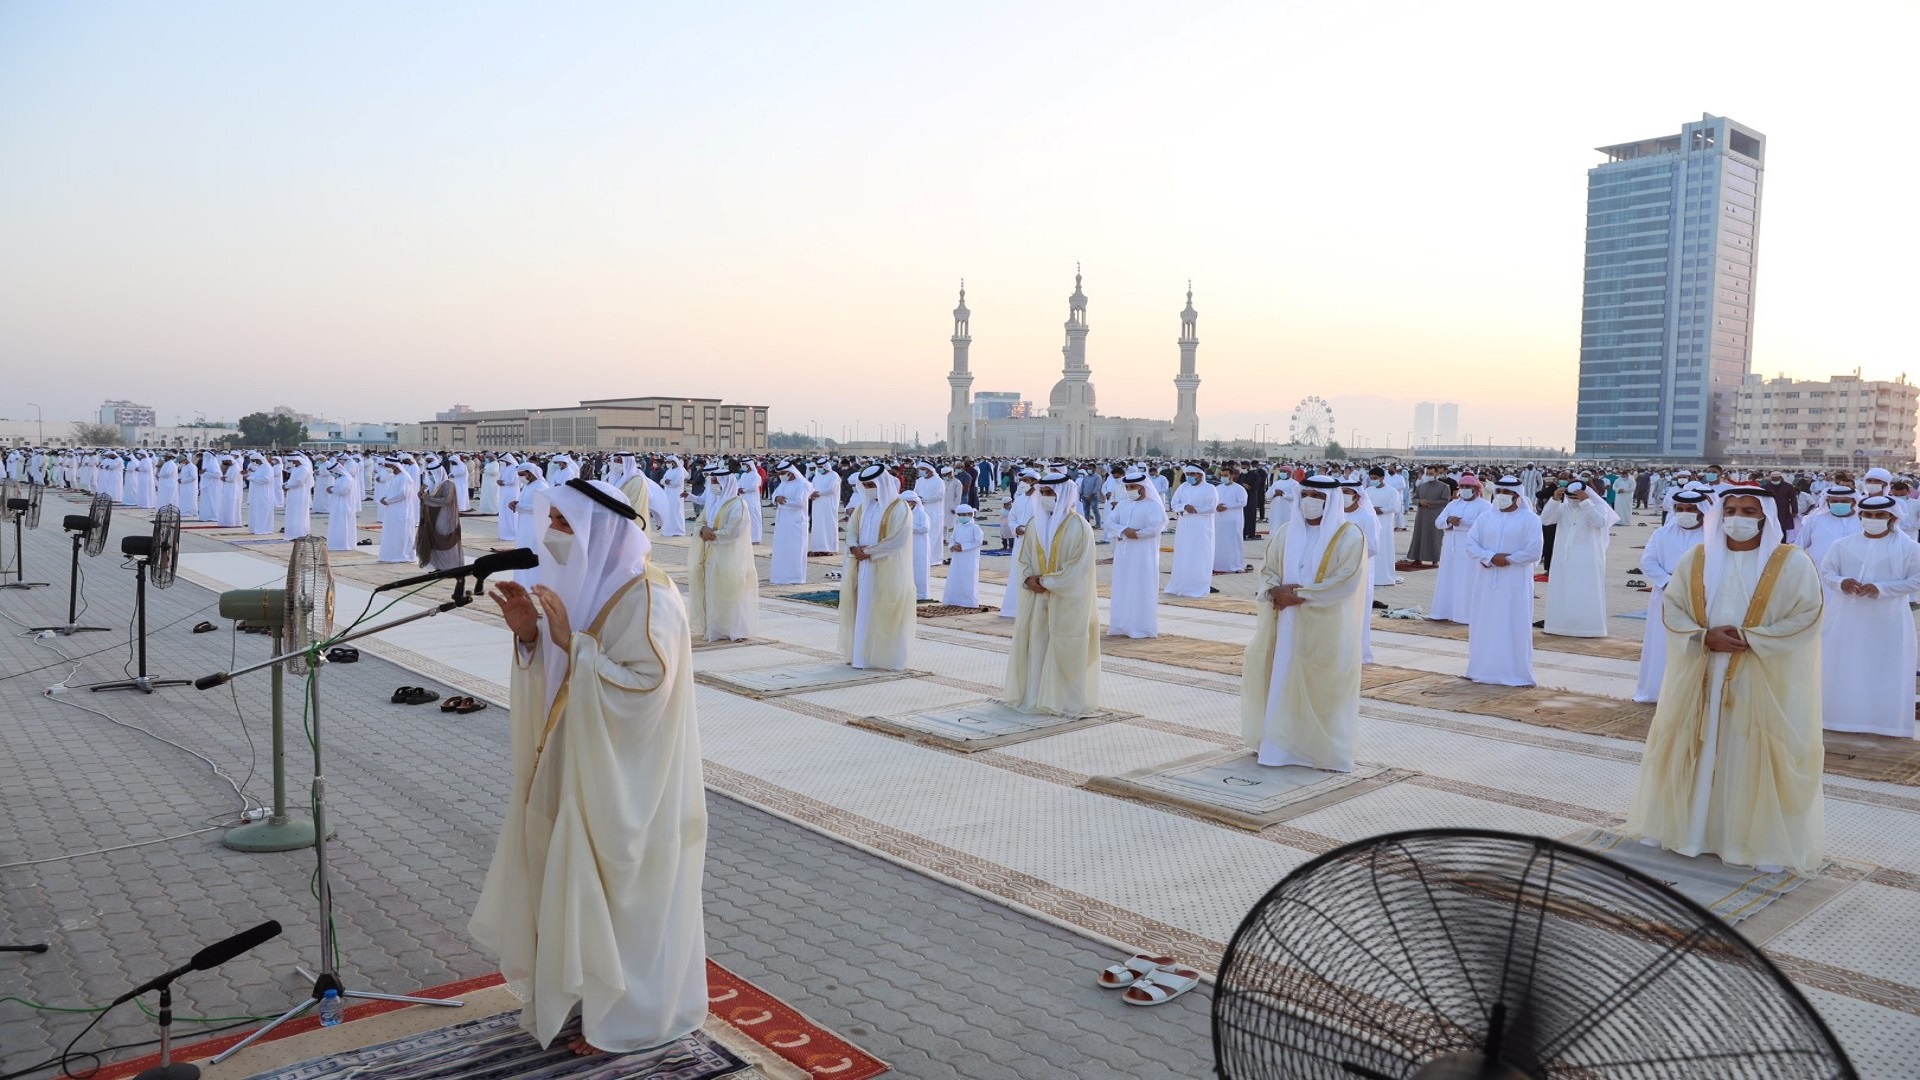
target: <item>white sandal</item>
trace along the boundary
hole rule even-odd
[[[1124,989],[1151,974],[1165,964],[1173,964],[1172,956],[1159,957],[1137,954],[1123,963],[1111,966],[1103,970],[1097,978],[1098,985],[1107,989]]]
[[[1122,996],[1126,1004],[1136,1006],[1150,1006],[1162,1004],[1175,998],[1195,987],[1200,982],[1200,973],[1192,968],[1162,966],[1143,976],[1125,990]]]

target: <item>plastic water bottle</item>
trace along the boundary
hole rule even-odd
[[[326,989],[318,1008],[320,1022],[321,1026],[337,1026],[343,1021],[344,1004],[336,989]]]

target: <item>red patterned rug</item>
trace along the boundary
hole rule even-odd
[[[888,1065],[852,1045],[783,1002],[710,960],[707,964],[711,1013],[774,1055],[814,1076],[834,1080],[867,1080],[890,1071]],[[175,1060],[201,1061],[244,1039],[246,1031],[177,1046]],[[415,997],[450,998],[500,985],[505,980],[497,973],[416,992]],[[158,1053],[104,1067],[87,1080],[124,1080],[158,1063]],[[345,1019],[352,1021],[409,1007],[398,1002],[365,1002],[350,1006]],[[317,1017],[309,1015],[278,1028],[263,1041],[273,1041],[318,1028]]]

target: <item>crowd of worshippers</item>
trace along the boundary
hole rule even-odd
[[[1161,596],[1208,597],[1214,575],[1253,572],[1257,616],[1240,677],[1241,738],[1263,766],[1352,771],[1364,664],[1370,662],[1375,591],[1404,583],[1399,574],[1437,567],[1429,620],[1466,624],[1469,680],[1500,686],[1532,687],[1534,635],[1608,635],[1605,555],[1612,531],[1643,513],[1649,532],[1636,571],[1649,594],[1636,698],[1656,702],[1624,831],[1644,843],[1769,871],[1815,872],[1823,863],[1822,728],[1914,737],[1916,630],[1909,602],[1920,590],[1914,485],[1882,470],[1807,475],[1715,469],[1472,469],[1440,466],[969,460],[709,459],[623,455],[197,453],[105,450],[9,452],[7,478],[94,491],[261,533],[306,534],[314,512],[331,513],[328,545],[349,544],[362,502],[376,502],[383,561],[458,559],[461,513],[497,514],[500,539],[535,549],[542,561],[494,590],[516,644],[511,683],[515,787],[472,927],[526,1001],[521,1024],[549,1043],[576,1013],[586,1022],[573,1047],[580,1053],[652,1046],[697,1028],[707,1009],[700,896],[706,822],[692,684],[693,643],[751,638],[759,595],[755,551],[771,516],[773,583],[806,583],[809,557],[837,556],[839,656],[855,669],[906,670],[934,562],[945,564],[944,602],[976,609],[982,556],[1007,560],[1002,616],[1013,620],[1001,704],[1023,713],[1074,719],[1100,712],[1099,547],[1112,549],[1108,635],[1156,638]],[[655,537],[685,536],[688,596],[649,557]],[[1263,517],[1269,526],[1252,568],[1245,555]],[[1546,584],[1545,619],[1534,621],[1536,585]]]

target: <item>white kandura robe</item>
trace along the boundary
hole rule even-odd
[[[1002,516],[1002,533],[1012,538],[1012,553],[1009,559],[1009,576],[1017,568],[1021,549],[1026,541],[1022,530],[1032,522],[1034,502],[1031,493],[1015,494]],[[1004,591],[999,614],[1005,618],[1016,619],[1024,590],[1018,588],[1017,583],[1010,579]]]
[[[1219,502],[1216,507],[1214,520],[1215,540],[1215,553],[1213,567],[1214,573],[1237,573],[1247,568],[1244,534],[1244,509],[1248,503],[1247,489],[1238,482],[1227,482],[1218,486]]]
[[[248,471],[247,503],[249,528],[252,535],[270,535],[276,532],[275,517],[281,491],[281,480],[279,468],[268,462],[251,467]]]
[[[1373,588],[1392,587],[1398,584],[1396,573],[1396,550],[1394,517],[1402,501],[1400,493],[1387,485],[1374,486],[1370,483],[1364,490],[1367,504],[1360,509],[1372,512],[1375,525],[1375,541],[1370,548],[1370,577]]]
[[[684,467],[675,465],[664,470],[660,484],[665,496],[657,510],[661,520],[661,536],[683,536],[687,534],[686,519],[687,472]]]
[[[1371,613],[1364,605],[1367,561],[1364,536],[1357,522],[1340,522],[1308,580],[1296,580],[1288,570],[1287,545],[1291,529],[1273,530],[1259,572],[1258,614],[1254,633],[1245,652],[1241,703],[1242,739],[1263,766],[1297,765],[1346,773],[1354,768],[1353,743],[1359,720],[1362,630]],[[1279,611],[1268,598],[1267,591],[1284,584],[1297,585],[1305,603]]]
[[[497,954],[510,986],[524,1000],[521,1025],[544,1046],[551,1043],[578,1007],[586,1040],[603,1051],[624,1052],[654,1047],[700,1028],[709,1010],[702,896],[707,820],[687,618],[677,590],[663,572],[651,568],[593,613],[569,612],[574,627],[563,680],[550,714],[543,651],[555,649],[543,620],[538,644],[512,661],[510,725],[513,781],[501,834],[469,929],[474,939]]]
[[[155,472],[155,494],[153,502],[154,507],[170,505],[179,508],[178,474],[179,465],[170,459],[159,466]]]
[[[207,496],[214,499],[213,510],[217,523],[224,527],[236,528],[242,526],[244,505],[243,492],[244,466],[236,461],[229,461],[218,468]]]
[[[517,541],[519,536],[518,529],[518,514],[509,507],[519,498],[521,475],[516,468],[510,467],[501,472],[492,485],[496,493],[496,536],[502,541]]]
[[[756,467],[749,465],[743,471],[739,478],[740,494],[744,498],[748,517],[748,533],[751,543],[757,545],[764,541],[764,531],[762,489],[763,485],[762,479]]]
[[[200,518],[200,498],[198,470],[190,460],[179,465],[177,476],[178,482],[176,500],[176,505],[184,520]]]
[[[1492,508],[1485,498],[1477,496],[1470,500],[1455,498],[1440,511],[1435,527],[1441,532],[1442,540],[1440,559],[1436,573],[1434,594],[1427,613],[1427,619],[1465,624],[1470,623],[1473,587],[1479,566],[1466,551],[1466,539],[1475,521]]]
[[[1466,677],[1472,681],[1497,685],[1532,686],[1535,682],[1532,668],[1533,568],[1542,553],[1543,539],[1540,518],[1523,507],[1510,511],[1493,510],[1480,516],[1468,533],[1466,551],[1477,569],[1469,621],[1469,658]],[[1509,554],[1508,566],[1488,565],[1499,552]]]
[[[1824,863],[1823,744],[1819,722],[1822,592],[1816,568],[1800,549],[1784,544],[1777,579],[1761,604],[1758,587],[1766,573],[1758,551],[1724,552],[1721,580],[1710,600],[1704,598],[1706,544],[1723,542],[1713,536],[1683,556],[1664,596],[1663,617],[1669,633],[1668,669],[1644,748],[1637,786],[1624,832],[1687,856],[1713,851],[1728,865],[1785,867],[1810,876]],[[1707,627],[1738,625],[1750,651],[1737,654],[1708,652],[1703,643]]]
[[[689,615],[693,634],[708,641],[744,639],[753,636],[758,596],[758,582],[748,530],[747,497],[735,496],[704,513],[700,524],[715,533],[715,540],[704,540],[697,529],[691,534],[688,555]]]
[[[1372,614],[1376,588],[1373,568],[1377,563],[1379,549],[1383,547],[1392,548],[1394,536],[1377,514],[1372,513],[1370,500],[1361,497],[1353,507],[1345,509],[1346,520],[1355,524],[1360,528],[1365,539],[1369,569],[1365,576],[1365,603],[1369,616],[1363,623],[1361,642],[1361,654],[1363,665],[1375,662],[1371,646]],[[1342,490],[1336,497],[1342,498],[1345,507],[1346,492]]]
[[[1915,738],[1915,703],[1916,631],[1909,603],[1920,590],[1920,545],[1896,529],[1878,539],[1861,534],[1832,543],[1819,567],[1827,596],[1821,639],[1823,726],[1826,730],[1867,733],[1903,738]],[[1871,598],[1842,593],[1841,582],[1848,578],[1877,587],[1881,595]]]
[[[285,483],[285,505],[283,531],[289,540],[301,538],[310,534],[313,490],[313,476],[311,467],[295,464],[292,468],[290,477]]]
[[[1860,519],[1856,516],[1837,517],[1823,507],[1802,519],[1796,530],[1795,544],[1802,548],[1818,566],[1831,546],[1842,537],[1861,535]]]
[[[1155,498],[1129,499],[1123,494],[1116,506],[1108,512],[1106,522],[1113,551],[1108,629],[1110,635],[1139,639],[1158,637],[1158,600],[1160,585],[1160,543],[1167,521],[1167,514]],[[1138,535],[1130,540],[1124,534],[1129,528]]]
[[[937,476],[916,479],[912,490],[920,499],[929,524],[929,536],[928,545],[930,549],[941,548],[946,530],[946,522],[949,508],[946,502],[947,482]]]
[[[923,506],[910,504],[912,518],[912,537],[910,542],[916,600],[932,600],[930,584],[931,545],[933,541],[931,517]]]
[[[488,459],[483,467],[480,483],[480,492],[478,502],[478,509],[481,514],[498,514],[500,505],[500,493],[499,480],[502,469],[499,459]]]
[[[824,470],[811,480],[811,488],[815,496],[811,502],[809,543],[812,550],[832,554],[839,553],[839,500],[841,477],[831,470]]]
[[[978,581],[980,554],[985,541],[984,533],[972,515],[957,515],[946,556],[950,561],[941,598],[941,604],[963,607],[979,607]]]
[[[357,546],[357,518],[360,502],[359,483],[352,468],[329,471],[325,492],[327,502],[330,508],[327,533],[327,548],[332,551],[351,551]]]
[[[1168,595],[1203,598],[1210,594],[1212,573],[1215,556],[1215,513],[1219,500],[1218,490],[1209,484],[1188,482],[1175,489],[1167,499],[1168,512],[1176,521],[1172,568],[1163,592]]]
[[[1611,526],[1620,519],[1596,491],[1590,491],[1584,500],[1551,499],[1540,515],[1542,525],[1557,525],[1554,543],[1551,580],[1547,591],[1544,632],[1558,636],[1599,637],[1608,636],[1605,561]]]
[[[809,503],[812,487],[805,479],[789,479],[782,482],[774,491],[775,513],[769,579],[769,584],[804,584],[807,579],[807,556],[809,549]]]
[[[380,477],[378,519],[381,526],[381,541],[379,547],[378,562],[416,562],[413,507],[418,497],[416,481],[403,470],[397,473],[387,473]]]
[[[1667,652],[1667,633],[1663,619],[1664,592],[1681,557],[1689,550],[1700,545],[1705,535],[1704,526],[1683,530],[1677,521],[1670,521],[1648,535],[1647,543],[1639,561],[1644,578],[1652,588],[1645,625],[1634,700],[1643,703],[1656,703],[1665,673]]]
[[[516,541],[523,546],[532,545],[541,535],[540,531],[549,516],[547,493],[552,484],[542,479],[524,482],[517,491],[513,500],[516,504],[514,530]],[[516,571],[516,582],[523,582],[520,572]]]
[[[458,511],[464,513],[473,509],[469,487],[470,471],[464,460],[456,458],[450,461],[447,469],[448,477],[455,485]]]
[[[855,669],[904,670],[915,628],[912,552],[912,513],[906,501],[895,498],[882,507],[876,502],[857,502],[847,525],[847,545],[863,547],[869,558],[857,561],[849,551],[844,560],[839,605],[839,646],[842,657]]]

